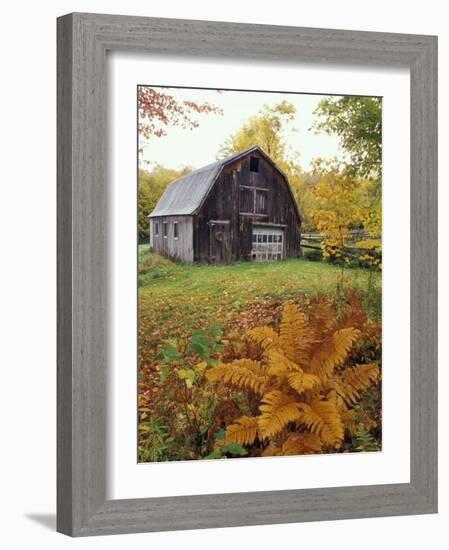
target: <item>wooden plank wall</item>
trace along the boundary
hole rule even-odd
[[[150,243],[154,250],[185,262],[194,262],[193,247],[193,216],[166,216],[168,217],[150,218]],[[174,239],[174,222],[178,222],[178,238]],[[167,222],[167,237],[165,238],[163,234],[163,222]],[[159,222],[159,235],[157,236],[154,228],[155,222]]]
[[[195,216],[194,231],[194,255],[195,261],[205,262],[209,262],[209,244],[210,230],[209,221],[230,221],[231,261],[238,259],[238,219],[239,197],[238,180],[234,177],[231,168],[221,174],[208,196],[199,213]]]

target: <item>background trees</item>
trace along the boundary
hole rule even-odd
[[[138,193],[138,232],[139,242],[145,242],[149,239],[148,230],[148,215],[155,207],[158,201],[168,184],[177,179],[187,174],[191,171],[191,167],[186,167],[180,170],[169,169],[158,165],[152,171],[139,170]]]
[[[322,100],[315,112],[318,118],[314,126],[315,130],[338,135],[342,146],[348,157],[347,167],[351,175],[374,179],[380,179],[382,158],[382,98],[354,96],[343,96],[341,97],[330,97]]]
[[[163,88],[156,89],[146,86],[138,86],[138,105],[139,161],[138,190],[138,236],[139,242],[148,241],[148,215],[153,210],[162,194],[169,183],[189,173],[192,169],[188,167],[178,170],[157,166],[150,171],[141,168],[146,161],[142,161],[144,148],[149,145],[151,138],[160,138],[166,135],[169,127],[179,127],[192,130],[198,128],[199,124],[196,115],[207,113],[213,113],[219,115],[223,114],[222,110],[208,102],[199,102],[191,100],[180,101],[176,99]]]
[[[336,163],[331,163],[327,169],[317,169],[322,172],[319,181],[312,191],[317,201],[310,214],[324,238],[323,245],[325,254],[332,250],[342,251],[350,235],[349,230],[355,227],[363,228],[366,237],[361,241],[353,244],[365,251],[363,258],[370,265],[378,267],[381,265],[379,255],[381,251],[381,211],[382,137],[382,98],[369,97],[343,96],[323,99],[315,111],[318,119],[314,126],[315,131],[337,134],[347,158],[340,159],[340,167],[336,169]]]
[[[167,93],[164,88],[156,89],[145,86],[139,86],[138,91],[138,108],[139,120],[138,129],[140,137],[147,141],[150,137],[161,137],[166,135],[168,126],[174,127],[178,126],[187,129],[193,129],[198,127],[199,125],[195,115],[203,113],[208,113],[223,114],[221,109],[207,102],[198,102],[191,100],[178,101],[171,94]],[[140,144],[141,151],[145,142]]]
[[[272,106],[265,105],[258,114],[248,119],[237,132],[229,137],[222,145],[218,153],[218,158],[224,158],[232,154],[249,148],[258,145],[279,167],[284,168],[287,161],[287,146],[283,134],[285,129],[292,121],[296,111],[294,106],[286,100]]]

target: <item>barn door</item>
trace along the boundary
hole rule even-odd
[[[210,262],[217,264],[230,264],[231,258],[230,221],[212,221],[208,223],[210,228],[209,252]]]
[[[284,256],[284,229],[277,227],[267,225],[263,226],[254,225],[252,235],[252,259],[258,261],[264,261],[281,260]]]

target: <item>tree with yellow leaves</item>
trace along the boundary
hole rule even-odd
[[[328,164],[318,160],[313,168],[318,178],[317,182],[309,191],[308,201],[311,206],[309,214],[314,225],[321,235],[322,239],[320,244],[324,258],[336,258],[341,261],[342,267],[357,256],[350,250],[356,250],[359,254],[357,258],[372,267],[380,267],[379,254],[381,250],[381,201],[373,198],[373,190],[374,182],[370,180],[361,180],[351,175],[349,171],[332,162]],[[363,229],[366,237],[360,241],[354,240],[353,230]]]

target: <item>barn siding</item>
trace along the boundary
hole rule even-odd
[[[150,235],[150,244],[155,251],[165,254],[178,259],[184,262],[194,262],[193,245],[193,216],[167,216],[163,217],[151,218],[149,223]],[[178,238],[174,239],[174,222],[178,222]],[[163,222],[167,222],[167,237],[165,238],[163,234]],[[155,223],[159,221],[159,235],[155,235]]]
[[[271,223],[285,226],[285,257],[297,257],[300,253],[300,221],[285,179],[273,165],[256,151],[225,166],[194,220],[194,261],[210,261],[209,254],[210,220],[230,221],[232,261],[250,259],[252,244],[252,225],[259,223]],[[266,214],[255,214],[241,215],[241,200],[245,201],[244,207],[248,207],[248,192],[240,192],[241,186],[247,187],[250,194],[254,188],[267,189],[268,194]],[[257,156],[259,160],[259,172],[250,172],[250,156]]]
[[[238,213],[237,209],[239,200],[238,195],[238,184],[233,177],[232,171],[226,170],[220,175],[209,194],[199,212],[195,218],[194,247],[195,252],[194,256],[196,261],[210,261],[209,255],[210,245],[209,241],[210,235],[210,220],[230,221],[231,255],[231,260],[235,262],[237,251],[236,239],[238,230],[236,226]]]

